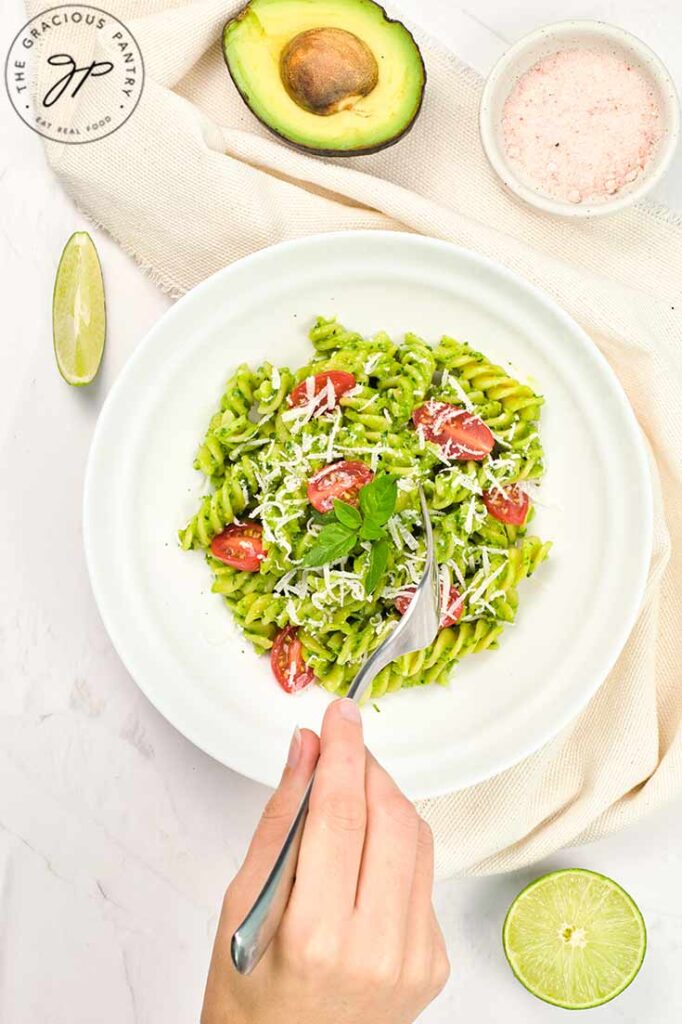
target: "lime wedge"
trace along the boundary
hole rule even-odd
[[[640,969],[646,950],[646,929],[641,913],[631,897],[617,883],[602,875],[582,869],[568,869],[554,872],[537,879],[520,893],[510,907],[503,928],[503,940],[506,956],[516,977],[532,994],[553,1005],[572,1010],[596,1007],[614,998],[630,984]]]
[[[104,347],[106,328],[105,301],[101,267],[95,246],[88,232],[76,232],[69,239],[63,251],[57,271],[53,296],[53,333],[55,354],[59,371],[66,382],[80,387],[91,382],[99,369]]]

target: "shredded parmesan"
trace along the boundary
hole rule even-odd
[[[389,519],[387,526],[392,539],[397,549],[402,551],[403,545],[401,535],[398,528],[398,524],[395,516]]]
[[[446,564],[454,573],[459,583],[462,588],[466,588],[465,578],[462,572],[457,563],[453,560],[449,560]]]
[[[342,413],[339,407],[333,421],[329,435],[326,456],[328,462],[332,461],[334,457],[334,443],[342,422]]]
[[[472,496],[469,503],[465,523],[465,530],[467,534],[471,533],[473,529],[475,512],[476,512],[476,500],[475,496]]]
[[[469,412],[473,411],[475,407],[465,390],[464,390],[456,376],[448,378],[448,383],[456,393],[461,402]]]
[[[485,577],[481,583],[475,589],[462,596],[468,596],[471,605],[475,605],[486,591],[490,585],[506,568],[506,563],[503,563],[491,574]]]

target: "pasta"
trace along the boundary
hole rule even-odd
[[[194,466],[207,477],[211,489],[179,536],[182,548],[203,550],[214,576],[213,590],[222,596],[246,638],[260,654],[271,650],[274,672],[285,689],[294,690],[314,680],[331,692],[342,696],[365,658],[393,629],[423,571],[425,558],[417,486],[422,483],[431,513],[440,569],[444,612],[438,637],[428,648],[397,660],[381,672],[372,685],[372,698],[406,687],[447,682],[453,667],[464,656],[497,647],[504,626],[514,621],[518,608],[518,585],[546,559],[551,545],[526,532],[534,512],[527,493],[544,473],[544,456],[538,426],[543,398],[466,344],[445,336],[434,348],[409,332],[399,345],[382,331],[368,339],[320,316],[308,334],[316,352],[308,365],[292,372],[266,363],[254,370],[243,364],[232,375],[197,453]],[[369,522],[370,496],[381,481],[393,502],[381,521]],[[320,549],[334,537],[341,546],[320,562]]]

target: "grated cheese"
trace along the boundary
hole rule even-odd
[[[329,463],[334,459],[334,443],[342,422],[342,413],[340,408],[338,408],[330,431],[328,441],[326,453],[326,458]]]
[[[460,568],[457,563],[453,560],[449,560],[446,564],[454,573],[459,583],[462,588],[466,589],[466,584],[464,576]]]
[[[476,499],[473,495],[470,500],[465,522],[465,530],[467,534],[471,533],[473,529],[475,510],[476,512]]]
[[[451,377],[453,378],[448,378],[448,382],[455,392],[462,403],[469,412],[474,411],[475,407],[465,390],[464,390],[456,376]]]
[[[402,539],[400,534],[395,516],[393,516],[388,520],[387,527],[392,539],[397,549],[402,551],[403,547]]]
[[[419,542],[417,540],[406,527],[402,521],[398,518],[398,529],[404,542],[404,546],[413,551],[417,550],[419,546]]]
[[[491,574],[485,577],[481,583],[472,591],[470,590],[467,594],[470,604],[473,605],[477,603],[493,581],[506,569],[506,563],[503,563]]]
[[[287,615],[291,623],[295,625],[300,625],[301,621],[298,616],[298,613],[295,605],[292,599],[289,599],[286,604]]]

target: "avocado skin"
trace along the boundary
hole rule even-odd
[[[251,113],[268,131],[289,147],[297,151],[324,157],[349,157],[371,155],[396,144],[408,134],[414,125],[421,111],[427,82],[427,73],[421,50],[409,29],[402,23],[403,27],[412,40],[421,65],[423,80],[418,104],[412,117],[396,135],[376,145],[362,148],[338,150],[304,145],[291,140],[278,131],[255,112],[250,105],[248,96],[240,87],[233,74],[228,61],[225,43],[226,35],[229,26],[243,17],[247,12],[250,5],[248,1],[242,9],[225,23],[222,34],[222,54],[230,77],[243,101]],[[376,3],[388,24],[400,23],[400,19],[391,19],[381,4]]]

